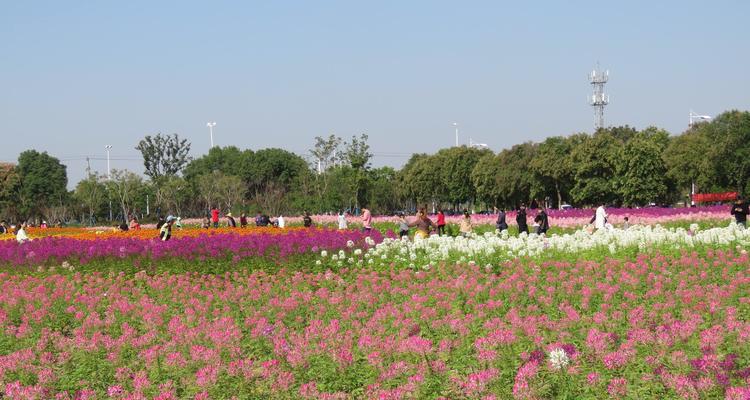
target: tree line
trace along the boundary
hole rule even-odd
[[[189,158],[190,143],[175,134],[147,136],[135,146],[144,158],[144,177],[131,171],[114,170],[109,177],[89,171],[72,192],[68,191],[66,168],[59,160],[45,152],[30,150],[20,153],[17,164],[0,164],[0,217],[7,219],[79,220],[85,223],[113,219],[119,220],[128,215],[164,215],[201,216],[214,206],[226,211],[255,213],[261,211],[270,215],[353,210],[366,206],[378,214],[410,209],[422,205],[452,209],[471,208],[475,209],[512,208],[522,203],[545,202],[554,208],[566,203],[579,207],[607,204],[615,206],[641,206],[652,203],[671,204],[685,200],[693,183],[700,192],[735,191],[743,193],[750,191],[750,112],[732,110],[724,113],[711,121],[698,123],[677,136],[653,126],[640,131],[627,125],[600,129],[594,133],[547,137],[543,142],[525,142],[495,153],[487,149],[463,146],[443,149],[434,154],[413,154],[401,169],[386,167],[374,168],[367,135],[353,136],[348,141],[336,136],[316,137],[307,158],[279,148],[253,150],[234,147],[214,147],[206,154],[194,159]]]

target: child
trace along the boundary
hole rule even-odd
[[[622,228],[623,230],[627,230],[628,229],[630,225],[629,224],[629,217],[625,216],[627,217],[624,217],[624,222]]]

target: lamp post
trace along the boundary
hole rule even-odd
[[[107,154],[107,175],[108,179],[111,179],[110,158],[110,152],[112,148],[112,146],[110,145],[106,145],[105,147]]]
[[[459,133],[458,127],[458,123],[454,122],[452,124],[455,129],[455,146],[457,147],[459,146],[458,131]]]
[[[217,123],[212,121],[207,123],[207,127],[209,128],[210,132],[210,138],[211,148],[215,147],[214,146],[213,135],[213,127],[215,127]]]

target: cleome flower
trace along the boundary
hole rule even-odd
[[[570,360],[565,350],[561,348],[557,348],[552,350],[549,354],[549,361],[550,367],[554,370],[559,370],[563,368],[569,364]]]

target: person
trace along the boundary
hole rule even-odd
[[[603,202],[596,210],[595,219],[594,223],[597,230],[606,228],[607,220],[608,216],[604,207],[604,206]]]
[[[438,209],[437,216],[437,228],[438,236],[439,234],[441,236],[445,234],[445,225],[446,227],[445,215],[442,209]]]
[[[210,227],[210,220],[208,216],[204,216],[201,226],[204,229],[209,229]]]
[[[248,224],[247,217],[245,213],[243,212],[240,217],[240,227],[242,228],[246,228]]]
[[[40,223],[40,228],[42,229],[46,229],[48,226],[46,220],[43,220],[41,224]]]
[[[161,228],[165,223],[165,221],[163,217],[159,216],[157,222],[156,227],[157,229],[161,229]]]
[[[627,217],[624,217],[624,221],[622,227],[623,230],[627,230],[630,226],[629,221],[629,217],[625,216]]]
[[[363,231],[366,233],[370,233],[372,229],[372,216],[370,211],[365,205],[362,209],[362,217]]]
[[[534,220],[536,224],[538,224],[536,232],[538,235],[546,234],[549,228],[548,216],[544,207],[545,206],[540,206],[540,210]]]
[[[140,226],[136,217],[132,217],[132,218],[130,221],[129,229],[132,230],[140,230],[141,227]]]
[[[21,224],[16,233],[16,239],[18,243],[22,243],[26,242],[30,240],[25,230],[28,225],[25,222]]]
[[[508,226],[506,220],[506,216],[505,212],[503,208],[501,208],[500,210],[499,208],[498,216],[496,222],[496,229],[500,232],[501,232],[508,229]]]
[[[472,224],[471,217],[468,210],[464,210],[463,218],[461,219],[460,224],[460,232],[462,236],[467,237],[472,233]]]
[[[3,220],[1,221],[0,222],[0,234],[5,234],[9,233],[9,229],[10,229],[7,223],[7,221]]]
[[[420,208],[414,221],[408,224],[408,227],[416,227],[417,231],[415,234],[415,238],[426,238],[429,236],[430,232],[436,225],[428,218],[425,208]]]
[[[408,237],[409,229],[409,225],[405,217],[404,213],[399,213],[398,215],[399,231],[399,238]]]
[[[172,226],[176,220],[176,218],[175,217],[170,215],[166,218],[165,222],[160,228],[160,230],[159,237],[161,241],[167,241],[171,238]]]
[[[174,225],[175,226],[181,230],[182,229],[181,218],[182,217],[176,217],[176,219]]]
[[[266,214],[263,214],[261,217],[261,226],[268,226],[272,225],[270,217]]]
[[[279,215],[279,216],[276,221],[277,226],[280,228],[285,228],[285,220],[283,216],[284,215]]]
[[[521,205],[516,216],[516,221],[518,225],[519,232],[519,236],[522,232],[528,233],[527,217],[525,204],[521,204]]]
[[[129,225],[123,220],[121,224],[119,226],[119,230],[123,232],[127,232],[129,229]]]
[[[255,223],[256,227],[261,227],[263,223],[262,213],[259,211],[258,211],[255,217]]]
[[[210,211],[211,213],[211,221],[213,225],[214,228],[218,228],[219,224],[219,210],[215,207]]]
[[[304,227],[308,228],[312,227],[312,219],[310,216],[309,212],[305,211],[304,214],[303,219],[303,223]]]
[[[347,229],[348,224],[347,221],[345,213],[345,212],[341,209],[338,215],[338,228],[339,230],[343,230]]]
[[[731,210],[731,215],[733,215],[737,224],[743,227],[746,227],[747,216],[750,212],[748,205],[742,198],[743,197],[738,197],[733,206]]]
[[[236,222],[234,218],[233,217],[231,212],[230,212],[225,215],[228,221],[227,223],[228,227],[232,228],[236,228]]]

